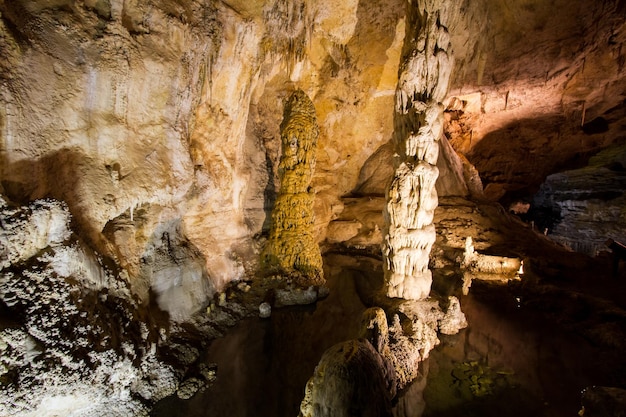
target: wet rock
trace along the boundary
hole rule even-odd
[[[379,307],[368,308],[362,315],[360,338],[333,346],[325,352],[312,377],[307,384],[304,398],[301,404],[301,417],[364,415],[390,416],[390,401],[420,375],[423,360],[427,358],[430,352],[439,342],[437,333],[454,334],[468,325],[464,315],[461,311],[458,299],[450,297],[445,314],[436,301],[429,300],[413,301],[405,301],[388,312]],[[389,324],[386,314],[391,314],[392,318]]]
[[[360,339],[341,343],[332,347],[325,352],[316,368],[314,375],[307,384],[305,390],[305,395],[300,408],[300,417],[345,417],[357,415],[362,416],[380,417],[391,416],[391,396],[389,392],[390,375],[386,374],[385,360],[367,340]]]

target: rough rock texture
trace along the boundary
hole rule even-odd
[[[407,32],[396,94],[394,138],[398,157],[394,162],[396,169],[387,194],[388,201],[385,212],[386,234],[383,250],[385,261],[385,290],[388,296],[416,300],[428,298],[433,276],[428,268],[430,251],[436,235],[432,221],[437,202],[436,181],[439,171],[436,165],[439,151],[438,141],[443,130],[443,100],[446,96],[452,64],[452,52],[447,25],[451,12],[436,2],[427,2],[417,5],[407,2]]]
[[[418,377],[422,362],[439,342],[437,333],[454,334],[468,325],[460,309],[458,299],[451,297],[445,314],[436,302],[426,301],[405,302],[395,308],[389,325],[386,312],[380,307],[370,308],[363,313],[360,334],[361,338],[338,344],[326,350],[305,389],[305,396],[301,404],[300,417],[321,417],[358,415],[371,416],[392,416],[391,404],[397,393]]]
[[[233,324],[241,315],[226,293],[212,301],[214,294],[257,273],[260,243],[269,230],[269,214],[277,199],[281,148],[280,124],[286,98],[300,88],[310,97],[317,111],[319,128],[317,166],[310,183],[314,189],[314,240],[344,243],[352,249],[374,248],[388,232],[381,219],[381,198],[396,168],[405,175],[393,190],[408,205],[388,209],[427,227],[390,243],[408,246],[417,263],[399,261],[399,266],[422,271],[428,262],[427,248],[434,239],[426,207],[413,219],[405,207],[436,201],[435,193],[419,195],[412,189],[432,187],[436,152],[439,196],[482,195],[480,173],[486,188],[484,196],[508,205],[533,194],[548,174],[585,165],[590,154],[622,140],[625,126],[624,2],[620,0],[585,2],[530,0],[517,1],[463,0],[459,2],[384,0],[145,0],[0,0],[0,192],[24,206],[19,213],[42,217],[34,223],[6,217],[0,261],[5,285],[14,286],[20,297],[5,296],[20,309],[43,304],[14,278],[20,273],[46,298],[48,278],[64,295],[107,290],[115,305],[136,306],[133,296],[162,312],[168,322],[186,322],[209,305],[209,315]],[[516,255],[520,236],[498,232],[518,225],[493,206],[451,197],[433,216],[438,226],[431,266],[444,270],[456,259],[468,234],[476,237],[476,247],[509,256]],[[44,309],[42,323],[61,313],[77,319],[78,343],[84,345],[82,313],[122,318],[136,328],[150,319],[134,313],[96,312],[110,304],[78,302],[80,313],[74,313],[68,300],[60,312]],[[34,355],[27,321],[4,328],[12,350],[7,356],[18,370]],[[135,355],[117,350],[97,381],[121,381],[126,374],[143,381],[146,373],[135,366],[118,373],[109,370]],[[614,206],[585,198],[562,210],[588,220],[587,208],[613,220],[621,200]],[[445,106],[446,135],[452,147],[467,157],[456,158],[441,139],[435,149],[442,102]],[[75,236],[67,240],[68,228],[53,229],[71,214]],[[107,391],[100,398],[138,398],[124,387],[118,396]],[[447,87],[440,81],[449,75],[453,86],[448,98],[438,97]],[[592,220],[596,235],[608,234],[605,223]],[[181,343],[177,356],[191,358],[193,349]],[[135,336],[132,350],[147,350],[146,341]],[[418,37],[439,24],[448,29],[424,38]],[[35,380],[47,371],[39,367],[24,379]],[[180,394],[188,396],[196,383],[191,378]],[[71,352],[57,357],[68,363],[79,357]],[[562,221],[557,227],[572,233],[577,227]],[[423,282],[414,295],[424,296],[429,276]],[[456,66],[444,63],[454,49]],[[47,206],[46,196],[65,202]],[[36,263],[35,276],[22,268]],[[424,11],[440,10],[438,21]],[[117,272],[110,279],[102,264]],[[119,414],[142,413],[142,406]],[[60,402],[48,402],[43,406],[53,410]],[[94,375],[82,370],[67,375]],[[128,385],[103,384],[101,389]],[[433,65],[437,71],[418,71]],[[151,342],[161,336],[150,332]]]
[[[152,293],[162,306],[183,319],[201,308],[215,292],[258,271],[258,236],[269,230],[269,214],[276,200],[280,151],[279,127],[285,99],[299,87],[311,97],[317,109],[320,130],[317,168],[311,182],[317,194],[314,203],[316,241],[323,239],[328,222],[342,208],[338,198],[355,187],[360,168],[373,151],[391,138],[393,97],[405,26],[402,1],[337,2],[326,0],[224,1],[164,0],[140,2],[113,0],[75,2],[69,1],[1,1],[0,46],[4,58],[0,66],[0,182],[10,199],[24,203],[48,196],[67,202],[77,227],[76,232],[93,248],[125,270],[134,293],[146,300]],[[146,267],[156,254],[161,265],[156,272]],[[171,295],[177,286],[187,287],[178,295]],[[178,267],[186,279],[178,283]],[[181,255],[192,258],[189,262],[181,262]],[[186,302],[186,308],[172,308]]]
[[[354,415],[365,416],[391,416],[391,402],[390,387],[393,383],[393,373],[390,375],[386,372],[389,368],[381,354],[367,340],[359,339],[341,343],[332,347],[325,352],[316,369],[315,374],[307,384],[299,416],[304,417],[331,417],[338,416],[345,417]]]
[[[1,183],[10,200],[25,203],[41,197],[53,197],[67,203],[78,233],[88,246],[109,258],[124,269],[134,293],[146,300],[151,289],[166,309],[173,307],[172,316],[187,317],[189,311],[197,311],[218,284],[208,284],[205,259],[185,235],[184,204],[194,181],[194,171],[188,140],[192,127],[191,118],[199,99],[208,64],[219,47],[213,43],[220,30],[216,9],[206,2],[145,2],[95,1],[78,2],[17,1],[1,3],[1,47],[10,59],[3,63],[0,115],[2,122]],[[169,292],[181,281],[191,285],[184,293],[194,292],[201,301],[186,295],[172,305],[171,295],[158,293],[162,288]],[[219,283],[218,276],[210,276],[212,283]],[[179,250],[169,251],[172,245],[180,245]]]
[[[533,200],[533,218],[539,230],[545,230],[550,238],[574,250],[594,256],[600,252],[609,250],[604,244],[609,238],[626,243],[626,146],[622,145],[609,148],[592,157],[586,167],[580,169],[566,171],[548,176]]]
[[[280,178],[280,191],[271,214],[272,220],[267,245],[262,255],[264,266],[270,269],[276,269],[286,274],[297,272],[302,275],[302,283],[313,284],[323,284],[322,260],[320,250],[314,238],[314,229],[313,206],[315,194],[310,185],[315,168],[317,145],[319,130],[313,104],[307,95],[301,90],[296,90],[285,105],[285,113],[281,129],[282,153],[279,166]]]
[[[536,0],[508,2],[480,0],[465,3],[464,13],[451,26],[450,32],[456,63],[446,104],[446,134],[455,150],[465,155],[480,173],[488,199],[501,201],[507,205],[519,198],[529,198],[547,175],[582,164],[588,156],[623,137],[624,103],[626,87],[625,52],[623,45],[626,38],[624,3],[618,0],[604,0],[591,3],[558,0],[551,2]]]
[[[139,320],[138,306],[131,297],[127,283],[115,276],[101,264],[100,259],[71,236],[70,219],[67,206],[54,200],[39,200],[25,207],[0,207],[0,222],[3,230],[20,231],[20,233],[0,236],[0,250],[11,261],[0,268],[0,299],[11,318],[10,322],[4,321],[0,333],[0,415],[76,415],[84,416],[113,415],[147,415],[148,405],[176,391],[179,376],[174,369],[157,359],[157,346],[162,340],[151,323]]]

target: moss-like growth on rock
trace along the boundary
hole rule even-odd
[[[315,242],[313,230],[313,204],[315,195],[310,186],[315,166],[317,141],[319,130],[314,105],[304,91],[298,90],[291,95],[285,106],[283,122],[281,124],[282,154],[279,166],[281,181],[280,191],[271,215],[271,226],[267,245],[262,255],[263,266],[269,271],[298,276],[301,284],[323,284],[322,259],[318,244]]]

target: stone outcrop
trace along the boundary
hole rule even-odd
[[[549,238],[571,249],[593,256],[609,249],[604,245],[608,237],[621,242],[626,241],[626,222],[625,218],[626,196],[626,146],[622,145],[609,148],[592,157],[585,168],[557,173],[548,176],[534,197],[530,216],[538,230],[546,233]]]
[[[385,291],[388,297],[394,297],[418,300],[429,296],[433,276],[428,268],[430,252],[436,236],[432,222],[438,199],[435,186],[439,171],[436,165],[439,152],[438,142],[443,130],[443,101],[447,92],[452,63],[452,53],[447,24],[451,12],[434,1],[417,5],[407,2],[407,30],[396,96],[394,128],[394,139],[396,148],[395,173],[387,194],[387,205],[385,209],[386,233],[383,249],[385,272]]]
[[[311,188],[311,181],[315,170],[317,143],[319,131],[314,105],[306,94],[301,90],[296,90],[285,104],[284,118],[281,128],[282,154],[279,166],[280,177],[280,191],[271,214],[272,221],[267,245],[262,255],[264,266],[269,269],[276,269],[285,274],[298,273],[303,277],[302,283],[320,284],[324,282],[320,249],[315,240],[313,226],[314,222],[313,209],[315,193]]]
[[[176,391],[180,375],[157,357],[157,347],[166,338],[151,323],[140,320],[139,307],[130,295],[129,284],[102,265],[101,258],[87,248],[73,236],[70,226],[70,216],[66,205],[55,200],[38,200],[27,206],[0,206],[0,222],[3,231],[15,232],[0,235],[0,250],[3,262],[0,266],[0,298],[10,320],[0,331],[0,415],[148,415],[148,405]]]
[[[455,66],[446,103],[450,110],[446,133],[456,151],[465,155],[478,170],[485,186],[485,196],[507,205],[516,198],[531,197],[547,175],[560,171],[565,167],[581,166],[588,155],[622,139],[626,74],[624,70],[626,31],[626,16],[623,4],[618,0],[603,0],[587,4],[561,0],[548,3],[538,0],[508,3],[479,0],[467,3],[463,15],[451,25],[451,39],[455,55]]]
[[[467,236],[465,243],[465,250],[459,261],[460,267],[463,274],[463,294],[468,295],[472,280],[494,281],[507,283],[512,280],[519,280],[520,276],[523,272],[523,261],[518,258],[514,258],[499,256],[481,254],[475,251],[472,236]]]
[[[449,297],[446,312],[434,301],[405,302],[396,308],[390,310],[391,322],[387,320],[387,313],[380,307],[369,308],[363,313],[359,338],[338,344],[326,350],[305,389],[305,396],[301,404],[299,417],[322,417],[358,415],[369,416],[392,416],[392,402],[398,393],[418,377],[423,361],[439,342],[437,333],[452,334],[467,326],[467,322],[456,297]]]

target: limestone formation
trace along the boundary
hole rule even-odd
[[[272,221],[267,246],[262,256],[265,268],[276,269],[282,273],[290,274],[295,272],[303,279],[301,283],[319,284],[323,283],[322,259],[318,245],[315,241],[313,227],[313,203],[316,196],[310,185],[315,167],[317,139],[319,132],[314,106],[308,96],[301,90],[297,90],[291,96],[285,106],[284,117],[281,127],[282,154],[279,166],[281,177],[280,191],[271,214]]]
[[[364,416],[387,416],[392,415],[391,405],[397,393],[404,389],[419,375],[423,360],[427,358],[430,352],[439,342],[437,333],[452,334],[467,326],[466,318],[460,309],[458,299],[450,297],[448,301],[448,307],[445,312],[435,301],[430,300],[404,303],[391,313],[391,322],[388,323],[387,314],[381,307],[368,308],[362,315],[360,338],[337,344],[326,351],[305,388],[305,396],[301,404],[300,417],[327,417],[359,415]]]
[[[463,293],[468,294],[472,280],[494,281],[505,282],[512,280],[519,279],[519,274],[523,273],[523,261],[518,258],[514,258],[481,254],[475,251],[473,244],[473,240],[470,235],[465,242],[465,250],[459,263],[463,274]]]
[[[609,237],[621,242],[626,239],[626,217],[624,207],[626,207],[626,145],[618,145],[606,149],[593,156],[584,168],[555,173],[547,177],[532,201],[535,228],[542,233],[546,233],[549,238],[573,250],[595,256],[602,251],[606,251],[605,242]]]
[[[65,204],[50,199],[36,201],[27,206],[5,206],[0,208],[0,259],[0,299],[11,324],[0,329],[0,415],[6,416],[25,415],[122,415],[135,416],[148,414],[148,405],[174,392],[179,378],[174,369],[157,358],[157,329],[139,320],[139,307],[131,296],[128,284],[102,265],[101,258],[77,241],[70,226],[70,214]]]
[[[435,186],[439,171],[436,165],[439,151],[438,141],[443,130],[443,100],[447,91],[452,63],[452,55],[448,30],[446,26],[448,11],[433,2],[427,2],[422,8],[408,1],[407,12],[409,21],[405,40],[407,47],[402,61],[396,95],[394,140],[396,149],[395,171],[393,180],[388,190],[385,214],[387,233],[383,245],[383,253],[385,260],[385,292],[388,297],[419,300],[428,297],[432,281],[432,275],[428,267],[430,251],[435,240],[435,229],[432,223],[435,209],[438,202]]]

